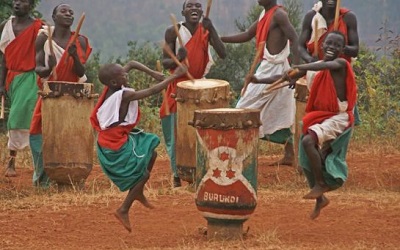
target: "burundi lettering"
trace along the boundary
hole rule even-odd
[[[222,194],[211,193],[205,192],[204,195],[204,201],[208,201],[224,203],[231,203],[229,204],[239,203],[239,197],[235,196],[222,195]]]

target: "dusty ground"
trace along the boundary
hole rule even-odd
[[[146,190],[149,200],[157,207],[151,211],[138,204],[134,204],[130,216],[134,232],[128,233],[112,215],[125,195],[118,192],[103,175],[99,167],[95,166],[86,183],[86,189],[82,191],[59,192],[54,188],[45,191],[33,189],[30,182],[32,170],[28,168],[18,168],[19,177],[10,179],[0,176],[0,249],[161,249],[299,249],[400,249],[400,155],[366,154],[349,154],[350,176],[343,189],[327,194],[332,203],[323,210],[321,216],[313,222],[307,217],[314,204],[301,198],[307,191],[305,180],[293,168],[266,166],[277,157],[259,157],[259,183],[258,204],[254,214],[243,226],[250,229],[242,241],[210,242],[200,231],[207,223],[197,210],[194,201],[194,194],[187,186],[179,189],[170,189],[168,159],[158,159]]]

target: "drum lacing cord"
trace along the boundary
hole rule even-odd
[[[136,153],[135,149],[136,147],[136,143],[134,139],[135,138],[132,138],[133,142],[133,147],[132,149],[134,154],[137,158],[141,158],[145,157],[145,154],[144,154],[140,156]],[[131,133],[135,135],[142,133],[143,133],[144,130],[142,129],[138,129],[137,131],[133,132],[131,130],[130,134]]]

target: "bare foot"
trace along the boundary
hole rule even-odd
[[[316,199],[316,202],[315,207],[313,211],[310,215],[310,219],[313,220],[317,218],[320,214],[321,210],[325,207],[329,205],[330,201],[329,200],[326,196],[322,195],[322,196]]]
[[[5,177],[16,177],[17,175],[16,171],[14,170],[16,169],[11,168],[7,168],[5,172]]]
[[[121,223],[125,228],[127,230],[130,232],[132,231],[129,219],[129,215],[128,213],[124,213],[122,212],[118,209],[114,214],[115,216]]]
[[[282,165],[291,166],[295,163],[294,162],[293,158],[289,157],[285,157],[275,162],[270,164],[269,166],[278,166]]]
[[[138,200],[141,204],[147,208],[152,209],[156,208],[152,205],[152,204],[148,202],[147,198],[145,197],[143,193],[141,195],[137,195],[139,196],[134,200]]]
[[[321,186],[316,184],[309,193],[302,197],[305,199],[316,199],[324,194],[324,193],[329,191],[329,187],[325,186]]]

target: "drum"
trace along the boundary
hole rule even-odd
[[[300,78],[296,83],[295,93],[296,103],[296,115],[295,126],[294,147],[295,152],[296,166],[298,171],[301,171],[301,167],[299,167],[298,162],[299,141],[300,139],[302,128],[301,129],[302,119],[305,114],[305,112],[307,101],[309,94],[309,90],[307,84],[307,82],[305,78]]]
[[[42,107],[43,162],[45,171],[49,178],[61,185],[82,185],[88,176],[92,168],[93,163],[94,137],[93,131],[89,121],[90,114],[94,107],[94,101],[92,93],[93,88],[93,84],[85,83],[55,82],[47,82],[44,87],[45,91],[41,93],[43,98]]]
[[[208,222],[207,233],[209,239],[240,239],[243,234],[243,224],[255,210],[257,202],[257,164],[260,118],[260,110],[246,109],[209,109],[207,110],[196,110],[192,124],[196,128],[197,146],[196,179],[196,190],[195,201],[198,209]]]
[[[196,164],[196,130],[187,124],[193,120],[193,114],[195,110],[218,108],[224,108],[229,107],[230,93],[229,83],[221,80],[207,79],[199,79],[201,80],[179,82],[177,85],[177,91],[176,95],[177,107],[176,146],[176,161],[178,174],[181,179],[190,183],[194,183]]]

